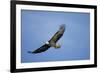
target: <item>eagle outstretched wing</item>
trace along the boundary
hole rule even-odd
[[[28,51],[28,53],[40,53],[45,51],[49,49],[51,47],[49,45],[45,44],[44,45],[34,51],[30,52],[32,51]]]
[[[65,30],[65,24],[61,25],[59,29],[49,41],[50,42],[54,42],[55,43],[62,37]]]

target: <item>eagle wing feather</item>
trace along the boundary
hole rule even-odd
[[[44,45],[34,51],[31,52],[30,50],[29,53],[40,53],[45,51],[49,49],[51,47],[49,45],[45,44]]]

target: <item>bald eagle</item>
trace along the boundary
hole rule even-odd
[[[33,51],[28,51],[28,53],[36,53],[34,54],[39,53],[40,53],[44,52],[50,48],[50,47],[59,48],[61,47],[59,43],[58,45],[57,42],[63,35],[65,31],[65,24],[62,24],[59,29],[50,40],[45,43],[44,45],[37,49]]]

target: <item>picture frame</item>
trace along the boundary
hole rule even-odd
[[[11,38],[11,45],[10,43],[11,49],[11,62],[10,60],[11,67],[10,65],[11,70],[9,70],[13,73],[14,72],[24,72],[37,71],[54,70],[69,69],[73,69],[86,68],[97,67],[97,6],[93,5],[86,5],[72,4],[56,3],[41,2],[27,1],[11,1],[11,35],[10,40]],[[90,46],[88,54],[89,56],[87,60],[84,59],[80,61],[80,59],[76,61],[77,60],[66,60],[62,61],[52,60],[52,62],[48,60],[41,62],[43,61],[32,61],[34,62],[28,61],[31,63],[27,63],[25,59],[24,61],[24,55],[22,54],[23,50],[21,48],[23,47],[21,47],[23,43],[22,40],[25,37],[23,36],[24,28],[26,26],[22,25],[25,23],[24,16],[24,12],[26,16],[25,10],[31,11],[29,13],[33,12],[31,10],[36,13],[40,13],[38,12],[42,13],[40,14],[47,13],[47,11],[49,16],[49,13],[52,14],[54,13],[55,14],[55,12],[58,13],[58,17],[61,14],[62,16],[65,12],[65,15],[67,12],[71,13],[75,13],[80,14],[84,13],[85,14],[83,15],[88,14],[89,20],[90,21],[86,21],[90,23],[88,27],[90,29],[87,29],[85,26],[84,28],[88,30],[89,30],[89,34],[90,33],[88,37],[90,38],[89,42]],[[37,22],[40,22],[43,16],[40,20],[40,21],[38,19]],[[28,19],[25,21],[28,22]],[[67,27],[69,26],[71,25],[67,25]],[[83,25],[80,26],[80,27],[82,26],[83,29]],[[74,29],[70,29],[68,30],[72,30]],[[53,16],[56,17],[55,15]],[[45,22],[41,23],[42,24]],[[29,26],[28,24],[27,27]],[[26,32],[25,33],[27,36]],[[61,13],[59,13],[60,11]],[[34,13],[33,15],[35,15]],[[34,23],[33,21],[32,23]],[[48,28],[47,30],[49,30]],[[77,44],[76,46],[78,46]],[[34,27],[34,24],[33,25]],[[49,24],[48,25],[49,27]]]

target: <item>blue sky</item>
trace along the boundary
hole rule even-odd
[[[90,15],[89,13],[69,12],[62,12],[44,11],[26,10],[21,10],[21,24],[22,28],[21,33],[21,61],[22,63],[31,62],[39,62],[56,61],[64,61],[85,60],[90,59]],[[59,27],[61,24],[65,24],[66,25],[66,29],[64,34],[60,40],[59,39],[58,43],[61,44],[61,48],[57,49],[56,49],[52,47],[46,51],[42,53],[36,54],[31,54],[27,52],[35,50],[40,47],[47,41],[56,33],[59,28]]]

